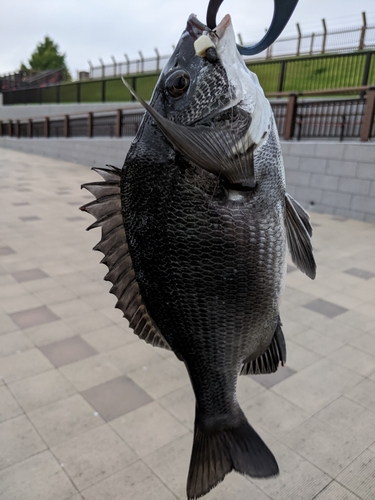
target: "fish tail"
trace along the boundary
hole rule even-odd
[[[193,446],[187,484],[187,495],[189,500],[194,500],[206,494],[220,482],[232,470],[254,477],[263,478],[278,475],[279,469],[275,457],[260,437],[248,422],[243,412],[239,409],[240,413],[223,419],[222,417],[216,421],[205,422],[197,410],[195,425]]]

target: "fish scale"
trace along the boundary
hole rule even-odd
[[[276,126],[271,109],[255,75],[248,70],[237,52],[230,16],[225,16],[215,33],[191,16],[174,53],[161,74],[150,103],[146,103],[130,89],[147,111],[121,170],[111,166],[96,170],[105,180],[84,185],[97,199],[81,208],[98,218],[91,227],[102,227],[102,239],[94,248],[105,253],[102,261],[110,268],[105,279],[112,282],[111,292],[117,297],[116,307],[122,310],[135,334],[154,346],[172,350],[188,371],[196,398],[196,413],[193,446],[187,484],[188,499],[200,498],[214,487],[232,470],[254,477],[269,477],[279,473],[275,457],[247,420],[237,401],[236,388],[238,375],[273,373],[286,362],[286,348],[279,315],[279,303],[286,270],[285,256],[287,243],[294,263],[312,279],[316,269],[310,237],[312,230],[308,215],[301,206],[286,193],[284,170]],[[200,45],[200,55],[195,54],[194,41],[200,36],[206,37]],[[210,46],[209,58],[201,51],[202,46]]]

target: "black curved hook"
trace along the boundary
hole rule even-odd
[[[243,55],[255,55],[267,49],[278,37],[284,29],[290,18],[299,0],[274,0],[274,12],[270,27],[264,37],[256,45],[245,47],[246,46],[237,45],[239,52]],[[216,15],[221,4],[222,4],[223,0],[210,0],[207,12],[207,25],[210,29],[214,29],[216,26]]]

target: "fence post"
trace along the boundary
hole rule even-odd
[[[368,90],[367,95],[365,107],[360,132],[360,137],[361,141],[367,141],[370,139],[375,113],[375,85]]]
[[[27,123],[27,136],[28,138],[32,138],[33,136],[33,124],[32,119],[29,119]]]
[[[293,138],[296,119],[297,105],[297,94],[292,92],[289,96],[287,105],[286,110],[285,120],[284,133],[284,139],[289,140]]]
[[[61,84],[59,84],[56,88],[56,103],[59,104],[60,102],[60,92]]]
[[[139,72],[143,73],[144,71],[144,57],[141,51],[138,51],[138,52],[140,56],[141,67],[141,71]]]
[[[375,52],[369,52],[366,54],[366,58],[364,70],[362,82],[362,86],[364,86],[368,85],[369,73],[370,75],[371,60],[375,53]]]
[[[314,43],[315,33],[312,33],[311,37],[310,48],[309,54],[312,55],[313,51]]]
[[[136,89],[137,77],[133,76],[132,79],[132,86],[135,91],[136,91]],[[133,95],[132,93],[131,98],[131,99],[133,102],[137,100],[136,99]]]
[[[127,68],[127,74],[131,73],[130,72],[130,61],[127,54],[125,52],[124,56],[126,60]]]
[[[20,138],[20,120],[16,120],[15,129],[15,136],[18,138]]]
[[[2,120],[0,120],[0,136],[3,136],[3,127]]]
[[[64,138],[68,138],[69,136],[69,115],[65,115],[64,118]]]
[[[363,25],[361,29],[360,39],[359,43],[358,50],[363,50],[365,47],[365,38],[367,26],[366,13],[362,11],[362,15]]]
[[[327,30],[326,22],[325,19],[322,19],[323,29],[323,34],[322,49],[321,53],[324,54],[326,49]]]
[[[9,120],[8,125],[8,134],[11,138],[12,136],[12,120]]]
[[[286,62],[284,59],[281,63],[281,65],[279,77],[277,92],[282,92],[284,83],[285,76]]]
[[[77,88],[76,99],[77,103],[80,103],[81,101],[81,82],[79,81],[77,81]]]
[[[296,23],[296,25],[298,33],[297,50],[297,51],[296,55],[299,56],[300,54],[301,41],[302,35],[299,23]]]
[[[101,90],[101,98],[102,102],[105,102],[106,100],[106,80],[103,79],[102,81]]]
[[[121,135],[122,129],[122,110],[117,110],[116,113],[116,122],[115,137],[120,138],[122,134]]]
[[[93,113],[91,112],[88,113],[87,122],[87,136],[88,138],[92,138],[93,136]]]
[[[156,54],[156,70],[159,71],[160,67],[160,56],[159,52],[157,48],[154,48],[154,50]]]
[[[49,118],[47,117],[45,117],[44,126],[44,137],[47,138],[50,136],[50,125]]]
[[[111,56],[111,58],[113,62],[114,72],[114,76],[116,76],[117,70],[116,72],[117,65],[116,61],[114,57],[115,56]]]

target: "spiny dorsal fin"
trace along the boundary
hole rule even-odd
[[[107,164],[106,168],[92,168],[103,177],[104,182],[94,182],[81,185],[95,196],[95,200],[81,207],[81,210],[89,213],[97,219],[87,230],[97,227],[102,227],[102,239],[93,249],[103,252],[104,256],[101,262],[107,265],[109,270],[104,279],[110,281],[113,285],[110,291],[117,297],[118,301],[115,307],[120,309],[128,320],[135,333],[142,339],[155,346],[170,349],[170,347],[154,323],[147,311],[141,295],[129,252],[121,211],[120,183],[121,175],[121,170],[116,167]]]
[[[282,331],[280,317],[270,345],[267,350],[255,359],[251,360],[245,359],[240,373],[241,375],[256,374],[268,374],[276,372],[280,362],[283,367],[286,360],[286,347],[284,335]]]

